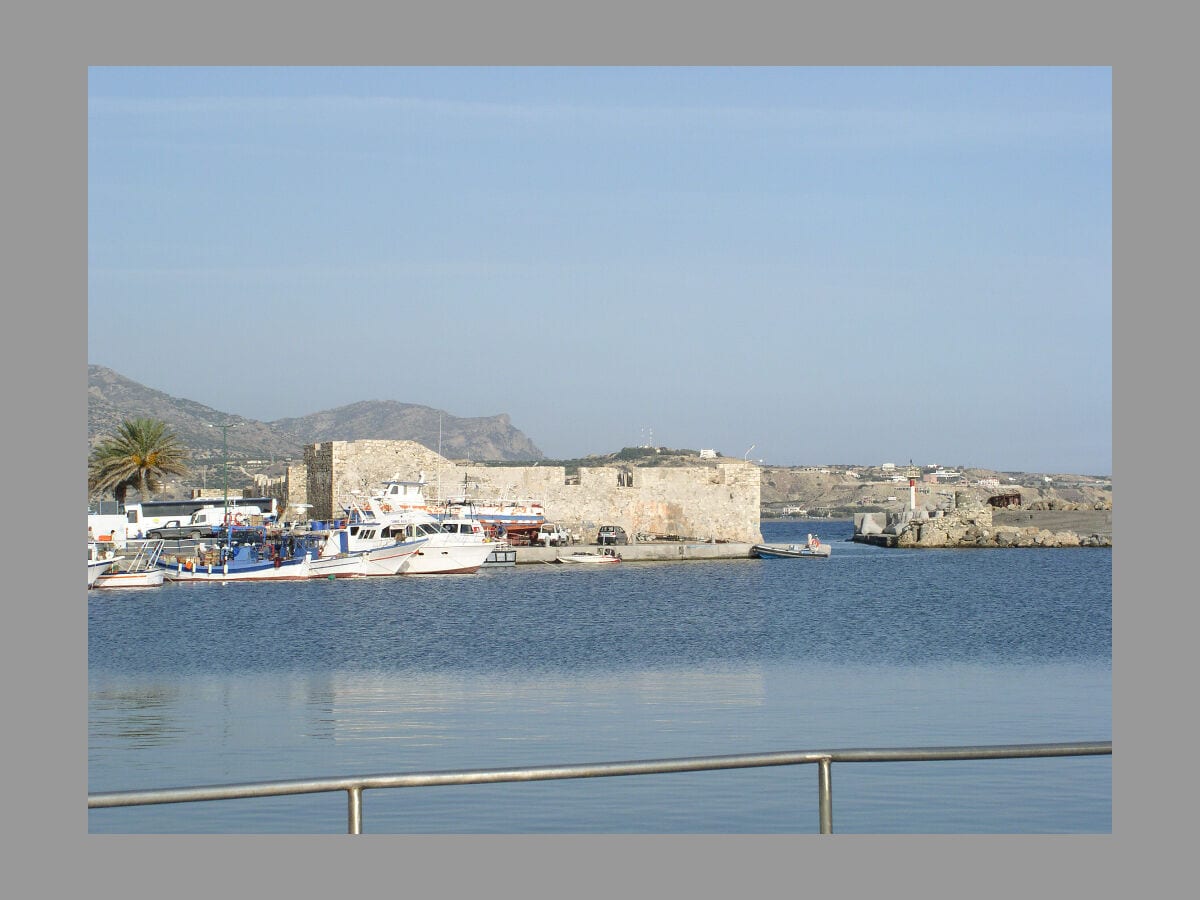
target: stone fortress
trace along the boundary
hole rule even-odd
[[[474,499],[515,499],[542,503],[547,521],[559,523],[584,543],[594,541],[600,525],[622,525],[632,541],[638,533],[673,540],[761,543],[760,518],[761,490],[759,466],[754,462],[718,458],[693,466],[661,467],[626,464],[582,468],[569,476],[563,466],[482,466],[451,461],[415,442],[403,440],[326,441],[305,447],[303,463],[289,466],[284,485],[288,507],[284,518],[301,517],[328,519],[342,515],[344,502],[355,491],[374,494],[386,480],[425,481],[424,495],[429,499],[467,496]]]

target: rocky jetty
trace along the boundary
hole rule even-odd
[[[864,513],[855,515],[855,541],[901,548],[1063,548],[1112,546],[1111,510],[1079,509],[1065,510],[1060,503],[1046,509],[1077,514],[1054,523],[1054,513],[1043,510],[999,510],[966,495],[955,507],[945,510],[920,509],[898,513]],[[1082,511],[1099,515],[1079,515]]]

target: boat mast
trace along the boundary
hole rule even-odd
[[[438,455],[439,455],[437,487],[437,498],[439,502],[443,501],[441,486],[441,479],[443,466],[442,453],[442,426],[443,414],[440,410],[439,413]]]

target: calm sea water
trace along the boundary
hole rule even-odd
[[[88,784],[90,792],[355,774],[590,762],[784,750],[1106,740],[1112,736],[1111,550],[899,551],[848,543],[850,522],[763,522],[767,541],[799,541],[811,530],[834,546],[831,560],[640,563],[602,569],[542,564],[457,576],[265,585],[168,585],[154,591],[89,591]],[[815,766],[551,782],[366,791],[362,829],[368,833],[731,833],[817,832],[817,771]],[[834,764],[833,824],[838,833],[1111,833],[1111,757],[973,762]],[[89,810],[92,833],[342,833],[346,826],[345,794]]]

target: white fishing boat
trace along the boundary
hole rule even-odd
[[[116,564],[96,578],[93,588],[99,589],[159,587],[163,585],[165,578],[165,570],[157,566],[157,562],[162,553],[164,541],[160,540],[144,541],[132,557],[116,559]]]
[[[353,550],[354,540],[387,539],[392,541],[425,539],[425,543],[406,559],[398,572],[407,575],[442,574],[470,574],[478,571],[495,547],[480,522],[460,517],[438,517],[432,514],[422,492],[423,482],[387,481],[379,493],[368,496],[355,495],[346,507],[350,521],[347,528]]]
[[[430,504],[429,511],[437,517],[465,519],[479,523],[488,537],[494,540],[506,541],[515,547],[533,544],[541,527],[546,522],[543,504],[532,499],[473,497],[468,495],[468,484],[464,481],[461,494],[444,498]]]
[[[316,577],[372,577],[397,575],[411,556],[429,541],[427,537],[409,539],[377,523],[355,523],[331,531],[322,543],[319,555],[311,561],[310,568]]]
[[[265,530],[261,525],[239,528],[232,527],[211,547],[202,541],[193,552],[158,558],[157,565],[164,570],[166,580],[181,583],[213,583],[255,581],[278,581],[301,580],[318,577],[311,567],[312,560],[319,556],[320,544],[313,536],[292,534],[267,538]]]
[[[95,541],[88,541],[88,589],[92,588],[100,575],[112,568],[116,563],[116,553],[111,549],[105,549]]]

